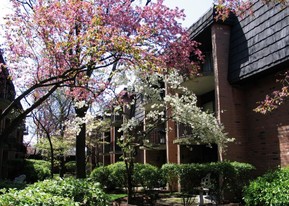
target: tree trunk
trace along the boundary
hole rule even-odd
[[[50,136],[50,135],[47,131],[47,136],[49,143],[51,155],[51,178],[53,178],[53,174],[54,164],[54,152],[52,142]]]
[[[129,159],[130,160],[125,160],[126,169],[127,175],[127,193],[128,197],[127,201],[129,205],[130,204],[132,203],[133,191],[132,177],[133,173],[134,164],[133,160]]]
[[[224,199],[224,190],[223,186],[224,188],[223,182],[224,184],[224,178],[223,174],[220,174],[219,177],[219,182],[218,197],[219,195],[218,199],[219,203],[222,203]],[[218,145],[218,149],[219,161],[222,162],[223,162],[223,147],[220,145]]]
[[[62,179],[64,177],[65,171],[65,170],[64,155],[62,154],[60,154],[59,159],[60,163],[59,170],[59,175]]]
[[[91,170],[92,170],[98,166],[98,161],[96,155],[96,148],[97,147],[93,146],[91,148]]]
[[[3,177],[2,176],[2,168],[3,154],[3,145],[0,145],[0,181]]]
[[[86,160],[85,151],[86,133],[86,125],[84,122],[81,126],[80,124],[80,131],[78,135],[77,133],[76,140],[76,178],[86,178]],[[82,118],[85,117],[85,114],[88,108],[89,107],[84,107],[80,108],[75,108],[77,116]]]

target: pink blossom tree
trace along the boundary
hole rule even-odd
[[[59,171],[60,177],[63,177],[64,169],[63,171],[65,149],[68,150],[68,145],[65,140],[67,139],[65,135],[66,129],[65,122],[74,116],[73,104],[72,99],[64,95],[62,90],[58,90],[54,93],[38,107],[38,108],[31,112],[31,116],[36,127],[35,131],[37,138],[37,143],[36,147],[40,149],[45,148],[48,152],[51,165],[51,177],[53,177],[54,162],[55,158],[59,158],[60,164]]]
[[[130,0],[48,0],[26,1],[10,0],[13,4],[14,14],[6,18],[5,33],[6,39],[4,49],[11,74],[21,91],[17,98],[0,114],[0,121],[22,100],[31,96],[35,96],[35,101],[20,113],[12,122],[9,127],[5,128],[1,135],[1,140],[32,111],[40,105],[53,93],[59,88],[63,87],[67,88],[66,93],[72,96],[75,102],[80,101],[85,101],[84,105],[76,108],[76,112],[81,118],[85,115],[88,105],[94,101],[102,101],[106,91],[110,86],[111,81],[124,71],[135,70],[140,70],[145,73],[166,72],[173,68],[177,68],[182,72],[195,73],[194,64],[189,57],[193,53],[201,60],[201,54],[197,47],[197,43],[191,41],[186,31],[180,25],[177,20],[185,17],[183,12],[178,9],[170,9],[163,4],[163,0],[147,3],[141,6]],[[76,141],[81,151],[78,156],[84,157],[85,125],[83,125]],[[78,177],[85,177],[84,164],[79,172]]]
[[[249,10],[250,12],[250,7],[252,4],[252,0],[214,0],[215,6],[216,4],[217,16],[215,16],[219,19],[225,20],[229,15],[231,12],[237,15],[241,15],[245,12]],[[287,0],[262,0],[263,3],[268,4],[273,4],[280,3],[284,5],[284,6],[288,6],[289,5],[289,1]]]

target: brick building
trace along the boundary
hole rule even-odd
[[[25,125],[24,123],[18,126],[16,130],[12,132],[7,136],[0,140],[1,141],[0,148],[0,178],[13,178],[17,175],[19,175],[19,171],[21,163],[24,158],[25,153],[26,149],[23,143],[23,136],[25,132]],[[4,110],[15,98],[15,93],[16,95],[15,89],[13,83],[9,77],[8,69],[2,66],[0,70],[0,115]],[[18,105],[11,114],[7,115],[4,119],[0,121],[0,135],[4,128],[9,125],[11,121],[15,116],[19,110],[22,110],[22,106]],[[0,63],[5,64],[2,54],[0,52]]]
[[[286,103],[268,115],[263,115],[252,111],[258,106],[257,102],[261,101],[269,94],[280,86],[276,82],[276,74],[289,68],[289,8],[278,5],[264,5],[261,0],[254,0],[252,7],[255,15],[246,14],[240,18],[232,15],[224,22],[215,20],[215,12],[213,7],[189,28],[191,39],[201,43],[201,49],[207,57],[202,68],[203,76],[188,80],[184,84],[198,95],[199,105],[214,112],[219,121],[223,124],[228,135],[235,138],[235,142],[229,144],[224,156],[225,160],[245,162],[251,163],[256,167],[259,174],[279,166],[285,166],[289,164],[289,111]],[[139,162],[161,165],[167,162],[174,163],[207,162],[218,160],[218,149],[215,144],[210,148],[205,145],[199,145],[191,146],[175,144],[174,140],[183,136],[185,130],[182,126],[170,121],[151,135],[152,149],[140,148],[137,158]],[[167,131],[169,127],[174,129]]]

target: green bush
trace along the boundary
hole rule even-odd
[[[70,162],[66,162],[65,165],[65,171],[70,174],[76,174],[76,161],[68,161]]]
[[[66,179],[49,180],[45,180],[42,182],[38,182],[31,185],[22,190],[18,191],[14,189],[10,189],[4,194],[0,196],[0,205],[15,205],[24,206],[28,205],[33,206],[45,205],[50,206],[75,206],[77,205],[94,206],[94,205],[103,206],[107,205],[107,197],[100,188],[98,184],[88,180],[83,179],[65,178]]]
[[[116,188],[116,184],[112,181],[111,174],[111,173],[108,167],[106,166],[101,166],[96,168],[91,172],[90,176],[93,180],[99,182],[103,187],[105,189],[108,191],[114,190]]]
[[[176,187],[176,183],[179,181],[181,186],[182,192],[187,193],[191,193],[195,192],[196,188],[201,186],[201,179],[205,177],[208,174],[210,174],[211,185],[209,185],[210,193],[216,197],[219,202],[223,199],[223,194],[230,194],[233,201],[241,201],[242,197],[242,190],[245,185],[249,182],[250,172],[255,169],[252,165],[244,163],[232,162],[213,162],[215,163],[196,164],[198,163],[188,164],[182,164],[178,165],[174,164],[166,164],[162,166],[162,172],[165,176],[168,184],[170,188]],[[220,180],[222,182],[220,185]]]
[[[221,167],[222,169],[222,175],[224,176],[223,181],[224,181],[223,186],[224,187],[219,189],[223,190],[226,193],[231,193],[234,201],[241,201],[242,199],[242,192],[245,186],[249,184],[250,179],[252,179],[252,173],[255,169],[255,167],[247,163],[233,162],[224,162]],[[216,169],[219,170],[218,166]]]
[[[119,189],[126,187],[127,183],[126,170],[125,163],[123,162],[117,162],[113,164],[107,166],[110,172],[110,175],[109,180],[113,183],[114,183],[115,188],[121,188]]]
[[[24,165],[23,175],[24,173],[26,176],[26,182],[31,183],[38,182],[36,181],[41,181],[49,177],[50,177],[50,162],[44,160],[40,160],[26,159]]]
[[[177,186],[178,179],[179,173],[179,168],[180,166],[176,164],[168,163],[163,165],[162,165],[161,169],[161,173],[164,179],[168,185],[170,193],[171,192],[173,192],[173,191]]]
[[[134,166],[134,173],[133,178],[135,186],[140,185],[146,190],[150,189],[157,188],[161,187],[165,185],[165,180],[163,180],[163,176],[161,174],[160,170],[156,167],[152,165],[148,164],[144,164],[136,163]]]
[[[247,205],[257,206],[272,205],[289,205],[289,168],[285,168],[281,169],[278,169],[274,171],[271,171],[251,182],[244,190],[244,200]]]
[[[126,180],[127,180],[126,176],[126,172],[125,163],[123,162],[119,162],[106,166],[101,166],[96,168],[91,172],[90,177],[95,181],[99,182],[103,187],[109,191],[117,189],[121,189],[125,187],[126,187]]]
[[[182,164],[178,166],[178,170],[177,170],[181,187],[182,192],[187,193],[193,193],[196,187],[199,187],[200,185],[201,178],[202,178],[207,174],[209,169],[208,168],[205,164]]]
[[[109,191],[117,189],[121,189],[127,187],[127,177],[126,170],[124,162],[119,162],[106,166],[101,166],[94,169],[91,173],[90,177],[95,181],[99,182],[103,187]],[[133,186],[141,186],[145,189],[151,189],[164,186],[166,182],[163,177],[161,171],[156,167],[149,164],[145,164],[135,163],[134,166],[133,177],[132,175]]]
[[[6,206],[10,205],[25,206],[29,205],[30,206],[37,206],[41,205],[50,206],[75,206],[75,202],[74,201],[69,199],[70,198],[59,197],[61,196],[55,196],[49,193],[47,193],[40,191],[35,191],[32,189],[26,189],[18,191],[14,189],[10,189],[8,193],[4,193],[6,194],[0,196],[0,205]]]

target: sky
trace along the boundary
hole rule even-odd
[[[183,26],[188,28],[204,14],[205,14],[213,4],[213,0],[164,0],[164,2],[168,7],[172,8],[179,7],[180,9],[184,9],[184,11],[186,15],[187,16],[185,21],[183,22]],[[9,0],[1,0],[0,9],[0,22],[2,22],[3,17],[8,11],[9,13]]]
[[[181,9],[184,9],[184,13],[186,14],[186,18],[184,22],[182,22],[184,27],[189,27],[194,23],[211,8],[213,4],[213,0],[165,0],[164,2],[168,7],[173,8],[177,7]]]

